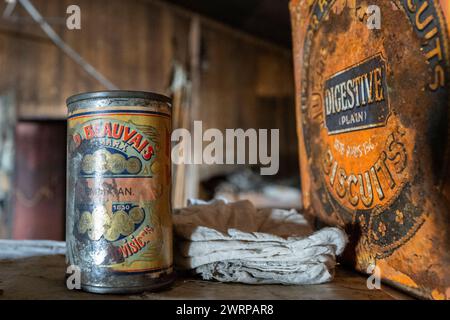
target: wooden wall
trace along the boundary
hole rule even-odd
[[[204,121],[204,128],[280,128],[281,158],[285,159],[284,168],[297,169],[297,158],[293,92],[294,85],[290,50],[271,45],[204,18],[200,17],[200,41],[196,66],[192,64],[192,46],[190,34],[193,19],[199,18],[191,13],[158,1],[142,0],[77,0],[81,10],[81,30],[69,30],[65,27],[66,7],[74,2],[70,0],[31,0],[35,6],[68,44],[119,88],[161,92],[168,94],[172,70],[175,61],[181,64],[192,74],[196,71],[197,90],[193,92],[198,102],[192,118]],[[57,48],[31,19],[19,4],[12,15],[22,17],[17,21],[0,19],[0,92],[10,89],[15,90],[19,118],[50,118],[63,119],[66,114],[65,99],[74,93],[105,89]],[[223,167],[209,166],[200,169],[201,179],[222,170]],[[4,10],[4,4],[0,4],[0,10]]]

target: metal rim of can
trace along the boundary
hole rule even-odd
[[[169,104],[171,107],[171,99],[164,95],[158,93],[142,91],[124,90],[108,90],[104,91],[98,91],[86,92],[73,95],[66,99],[66,104],[68,105],[85,100],[108,99],[132,98],[139,99],[144,99],[153,100]]]

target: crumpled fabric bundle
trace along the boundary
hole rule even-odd
[[[207,280],[213,279],[224,282],[238,282],[250,284],[317,284],[327,282],[332,280],[336,263],[336,256],[342,253],[348,241],[345,232],[338,228],[325,228],[314,232],[304,217],[295,210],[267,209],[256,209],[250,201],[240,201],[231,203],[221,200],[206,202],[191,199],[187,207],[176,211],[173,216],[175,239],[175,264],[180,269],[193,270]]]

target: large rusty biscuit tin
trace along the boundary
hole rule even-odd
[[[439,299],[450,298],[450,197],[449,94],[449,42],[444,7],[449,1],[417,0],[292,0],[290,5],[293,33],[301,175],[306,210],[327,224],[341,225],[349,232],[353,245],[347,249],[347,259],[360,271],[370,273],[377,270],[383,280],[420,297]]]
[[[81,272],[81,286],[84,290],[99,293],[128,293],[154,289],[169,284],[173,278],[172,233],[170,198],[170,150],[171,116],[170,101],[167,97],[151,93],[130,91],[107,91],[80,94],[68,98],[67,212],[66,235],[68,264],[78,267]]]

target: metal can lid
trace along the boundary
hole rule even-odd
[[[164,95],[156,93],[150,92],[141,91],[123,90],[109,90],[107,91],[97,91],[81,93],[70,96],[66,101],[67,105],[84,100],[96,99],[133,98],[154,100],[171,104],[171,99]]]

